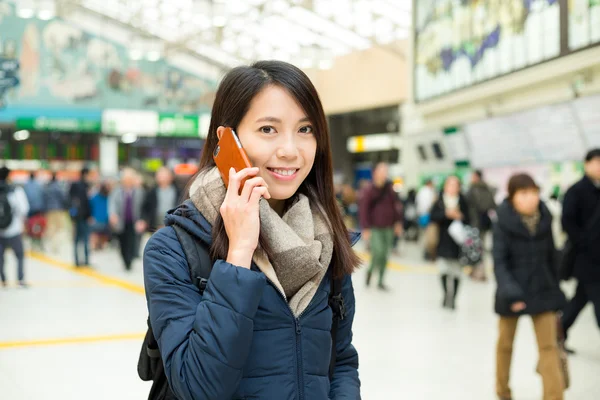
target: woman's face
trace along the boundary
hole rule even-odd
[[[274,200],[285,200],[292,197],[311,171],[315,159],[317,144],[312,123],[308,120],[308,116],[291,95],[284,89],[275,85],[270,85],[257,94],[253,99],[248,111],[237,128],[237,134],[253,166],[259,168],[259,174],[267,183],[270,194]]]
[[[533,215],[537,211],[539,207],[540,199],[539,189],[533,188],[517,190],[513,198],[513,205],[517,212],[524,215]]]
[[[444,193],[447,195],[452,196],[458,196],[460,192],[460,181],[455,177],[449,177],[445,183],[444,189]]]

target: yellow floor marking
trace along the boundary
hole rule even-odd
[[[95,279],[106,285],[113,286],[139,294],[146,294],[143,286],[121,279],[109,276],[98,272],[93,269],[82,267],[78,268],[73,265],[72,264],[56,260],[40,253],[31,251],[27,253],[30,258],[37,260],[52,266],[58,268],[84,276]]]
[[[82,337],[60,338],[48,339],[28,340],[16,341],[0,342],[0,349],[31,347],[46,346],[79,344],[104,342],[130,340],[140,340],[144,338],[145,333],[132,333],[128,334],[123,334],[99,336]]]

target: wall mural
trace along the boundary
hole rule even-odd
[[[92,109],[117,108],[136,109],[149,109],[170,112],[199,113],[209,110],[213,100],[217,82],[192,75],[170,65],[164,59],[156,62],[130,60],[125,47],[88,33],[60,19],[45,21],[16,17],[13,6],[0,3],[0,115],[12,107],[23,108],[49,107]]]
[[[415,5],[416,20],[415,51],[415,96],[417,100],[424,100],[457,90],[558,56],[560,52],[560,6],[557,0],[420,0]]]

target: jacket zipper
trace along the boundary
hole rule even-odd
[[[298,317],[295,317],[293,311],[290,306],[284,293],[267,277],[267,281],[274,287],[286,304],[288,310],[290,314],[294,319],[295,325],[295,338],[297,358],[297,378],[298,386],[299,400],[304,400],[303,385],[303,373],[302,352],[301,333],[302,333],[300,320],[306,310],[309,308],[313,301],[314,297],[306,308],[301,313]]]

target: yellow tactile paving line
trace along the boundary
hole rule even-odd
[[[100,284],[117,287],[131,292],[143,295],[145,292],[143,286],[117,278],[103,274],[89,268],[77,268],[71,264],[57,260],[40,253],[34,252],[28,252],[27,256],[50,266],[58,268],[97,280]],[[0,350],[14,348],[78,344],[105,342],[128,340],[140,340],[144,337],[145,333],[131,333],[127,334],[121,334],[98,336],[61,338],[15,341],[0,342]],[[402,272],[431,274],[437,272],[434,266],[411,267],[405,266],[390,260],[388,266],[390,269]],[[77,287],[94,286],[92,283],[72,282],[68,282],[65,286]],[[356,252],[366,263],[370,260],[370,254],[363,252]],[[41,284],[32,283],[31,287],[42,286]],[[52,285],[51,281],[48,286]]]
[[[100,336],[79,337],[65,338],[48,339],[30,340],[16,341],[0,342],[0,350],[13,348],[34,347],[44,346],[77,344],[105,342],[129,340],[137,340],[141,342],[145,335],[145,333],[134,333],[130,334],[120,334]]]
[[[71,264],[57,260],[37,252],[28,252],[28,256],[33,259],[40,261],[49,265],[81,275],[93,278],[106,285],[118,287],[125,290],[140,294],[145,294],[143,286],[117,278],[105,275],[89,268],[77,268]]]

